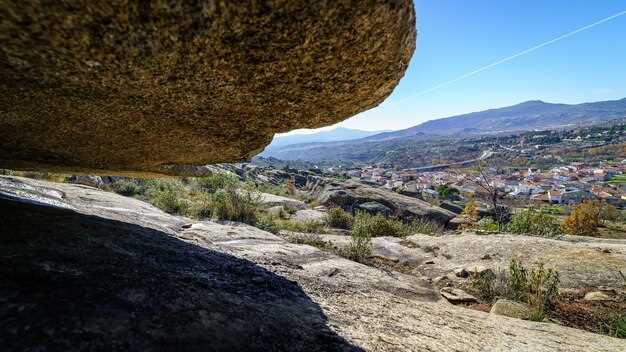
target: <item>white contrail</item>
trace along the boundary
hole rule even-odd
[[[626,10],[600,20],[567,33],[527,49],[515,54],[499,60],[485,66],[484,66],[453,79],[439,84],[433,87],[396,101],[390,102],[390,105],[399,103],[409,99],[421,96],[464,79],[470,77],[495,66],[512,60],[516,58],[537,50],[543,47],[572,36],[576,34],[604,23],[626,14]]]

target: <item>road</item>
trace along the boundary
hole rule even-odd
[[[477,158],[467,160],[453,163],[444,164],[427,166],[423,167],[404,169],[401,171],[419,172],[440,171],[451,167],[466,166],[479,161],[485,160],[493,156],[496,153],[490,149],[482,152],[482,154]]]

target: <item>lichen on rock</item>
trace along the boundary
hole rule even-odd
[[[333,124],[379,104],[389,95],[404,73],[415,47],[415,17],[411,0],[337,1],[267,0],[244,5],[235,1],[174,1],[130,2],[117,0],[64,2],[49,1],[1,2],[0,11],[0,168],[100,172],[125,172],[183,174],[190,170],[179,166],[244,160],[263,149],[275,133],[300,128],[314,128]]]

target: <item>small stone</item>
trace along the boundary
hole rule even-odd
[[[472,273],[477,274],[482,276],[487,275],[492,275],[494,274],[492,269],[489,268],[484,266],[474,266],[467,271],[470,273]]]
[[[485,254],[485,255],[481,257],[481,260],[489,260],[493,258],[488,254]]]
[[[460,269],[455,269],[454,272],[455,276],[458,277],[465,278],[469,277],[469,272],[464,268],[458,268]]]
[[[457,288],[448,287],[444,287],[440,290],[440,294],[450,302],[454,304],[455,303],[477,303],[478,299],[462,290]]]
[[[427,260],[429,261],[424,262],[424,264],[434,264],[436,263],[432,260]]]
[[[608,301],[612,300],[612,298],[606,294],[602,292],[598,291],[591,291],[593,292],[589,292],[584,296],[584,300],[589,301]]]
[[[491,307],[490,313],[519,319],[528,319],[530,312],[529,308],[526,304],[505,299],[500,299]]]
[[[439,277],[435,277],[432,281],[433,285],[438,286],[449,286],[451,285],[451,281],[449,277],[447,276],[437,276]]]
[[[279,217],[283,214],[285,214],[285,208],[281,205],[277,205],[279,206],[273,206],[266,209],[265,210],[266,213],[273,216],[277,216]]]
[[[468,224],[468,220],[462,217],[458,216],[453,218],[449,221],[448,226],[452,229],[456,229],[460,228],[464,225]]]

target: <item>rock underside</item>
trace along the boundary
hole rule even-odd
[[[0,343],[4,351],[25,350],[141,350],[229,351],[236,350],[349,351],[359,350],[396,351],[619,351],[624,349],[624,341],[548,323],[531,322],[454,306],[443,300],[425,276],[380,269],[356,263],[306,245],[288,243],[280,237],[243,224],[200,221],[169,215],[143,202],[81,185],[58,184],[13,177],[0,177],[0,295]],[[388,257],[402,248],[407,252],[418,247],[396,242],[396,247],[389,245]],[[412,236],[408,241],[426,242]]]
[[[187,165],[244,160],[261,151],[275,133],[300,128],[314,128],[333,124],[379,104],[387,97],[403,75],[415,47],[415,17],[411,0],[333,1],[269,0],[244,6],[236,1],[167,1],[129,3],[117,0],[104,2],[2,1],[0,12],[0,168],[121,174],[191,174],[195,170]]]

